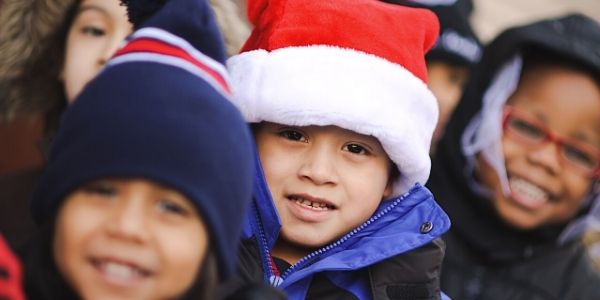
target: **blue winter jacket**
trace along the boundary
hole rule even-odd
[[[360,299],[405,299],[406,291],[415,286],[412,282],[392,283],[395,288],[398,298],[388,295],[395,290],[385,285],[382,298],[375,296],[378,283],[373,274],[382,273],[385,277],[410,274],[415,268],[410,266],[406,269],[401,268],[407,263],[400,262],[386,266],[387,261],[406,254],[408,259],[420,256],[407,254],[412,251],[431,244],[450,228],[450,222],[448,216],[437,204],[429,190],[418,184],[405,194],[382,202],[371,218],[338,240],[306,256],[286,270],[280,276],[276,276],[271,265],[270,252],[278,237],[281,225],[260,165],[257,158],[254,198],[243,232],[243,240],[253,240],[252,246],[259,248],[255,252],[260,258],[264,280],[285,291],[290,299],[305,299],[314,276],[319,273],[325,275],[331,283]],[[437,283],[436,295],[430,299],[440,299],[439,278],[434,278]],[[444,246],[435,247],[438,253],[440,266]],[[380,271],[358,272],[377,265]],[[422,256],[426,264],[431,260]],[[421,272],[435,273],[430,270]],[[242,261],[241,265],[249,265]],[[439,266],[434,267],[439,271]]]

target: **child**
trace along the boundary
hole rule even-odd
[[[11,155],[0,156],[0,165],[19,164],[21,168],[0,178],[0,196],[5,204],[0,211],[0,229],[12,245],[22,244],[34,231],[35,227],[24,205],[41,171],[42,157],[40,150],[45,155],[58,124],[59,119],[68,103],[72,103],[79,92],[97,73],[131,32],[133,27],[127,19],[125,7],[120,5],[118,0],[46,0],[42,1],[8,1],[0,10],[0,83],[0,124],[20,117],[26,120],[26,130],[12,127],[20,141],[0,141],[1,149],[18,149],[6,151]],[[229,0],[213,0],[211,4],[217,9],[217,18],[229,34],[227,48],[238,51],[249,30],[237,14],[237,6]],[[17,153],[24,158],[20,160],[14,157]]]
[[[118,0],[54,0],[52,1],[35,1],[32,8],[31,3],[20,1],[12,1],[5,4],[0,18],[3,24],[0,36],[3,46],[0,71],[0,81],[3,101],[3,105],[0,109],[3,119],[18,113],[49,112],[49,119],[56,119],[67,103],[71,103],[87,82],[92,79],[111,56],[126,36],[131,33],[132,25],[128,22],[125,9]]]
[[[132,26],[127,19],[125,7],[119,5],[119,0],[48,0],[44,1],[8,1],[0,11],[0,86],[0,124],[20,117],[27,120],[25,129],[12,127],[17,139],[0,141],[4,156],[0,157],[0,164],[18,161],[17,156],[23,157],[15,171],[4,175],[0,180],[0,196],[4,204],[0,211],[0,229],[12,245],[21,245],[35,232],[35,226],[29,215],[26,203],[41,172],[42,154],[46,154],[51,139],[55,132],[59,118],[68,103],[72,103],[85,84],[96,75],[127,35],[131,33]]]
[[[590,19],[581,15],[572,15],[563,18],[546,20],[507,30],[493,41],[484,53],[482,62],[450,122],[433,164],[432,178],[429,185],[434,193],[445,196],[439,202],[454,220],[452,230],[445,236],[448,252],[443,268],[442,287],[455,299],[597,299],[600,280],[578,240],[589,221],[600,218],[598,179],[600,162],[600,26]]]
[[[437,98],[440,112],[439,119],[434,132],[431,151],[435,152],[435,146],[443,133],[446,123],[461,97],[470,76],[472,67],[479,61],[481,54],[481,45],[469,22],[469,14],[473,8],[471,0],[442,1],[422,1],[398,0],[384,0],[387,2],[431,9],[440,20],[440,32],[438,40],[426,56],[428,75],[428,86]]]
[[[156,12],[139,6],[139,2],[129,3],[129,12],[138,29],[108,63],[106,68],[88,85],[64,114],[47,166],[33,196],[31,206],[34,219],[41,225],[42,241],[30,250],[26,268],[28,297],[34,299],[66,299],[75,297],[85,299],[213,299],[211,295],[216,283],[227,278],[233,270],[238,238],[252,188],[252,143],[249,130],[239,113],[226,99],[229,94],[222,42],[211,9],[205,1],[172,0],[151,6]]]
[[[437,21],[432,12],[368,0],[319,1],[315,0],[248,1],[250,21],[256,26],[241,53],[228,60],[235,94],[234,101],[248,121],[253,124],[260,160],[252,209],[244,231],[238,271],[239,281],[261,278],[285,291],[290,299],[392,299],[399,298],[440,299],[438,278],[444,249],[439,236],[449,228],[449,220],[423,185],[429,174],[429,145],[437,117],[437,106],[434,96],[427,88],[424,54],[433,44],[437,35]]]

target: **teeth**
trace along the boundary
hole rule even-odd
[[[515,193],[520,196],[519,199],[527,205],[532,206],[537,206],[542,204],[548,201],[549,197],[548,193],[536,185],[535,185],[530,182],[520,178],[510,178],[510,187],[513,193]]]
[[[141,275],[141,272],[135,268],[131,267],[132,266],[124,265],[119,263],[111,262],[106,262],[102,264],[101,263],[101,267],[109,276],[125,280]]]
[[[331,207],[324,203],[313,202],[309,200],[297,197],[298,196],[290,196],[289,198],[293,201],[300,205],[316,210],[329,210]]]

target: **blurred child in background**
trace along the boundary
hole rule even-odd
[[[436,195],[444,195],[437,199],[453,220],[453,227],[445,237],[448,247],[442,275],[442,286],[454,299],[597,299],[600,280],[580,242],[580,238],[588,224],[600,219],[600,208],[598,178],[600,174],[600,51],[600,25],[583,15],[571,15],[563,18],[545,20],[506,30],[487,47],[467,89],[448,125],[433,162],[432,176],[428,185]]]
[[[27,204],[34,184],[41,172],[42,156],[40,152],[48,152],[50,141],[56,130],[58,121],[67,104],[72,102],[87,82],[95,76],[120,45],[125,37],[131,33],[132,25],[128,22],[125,9],[117,0],[52,0],[48,1],[8,1],[0,12],[0,64],[0,123],[17,119],[28,126],[15,127],[28,129],[14,134],[22,139],[28,136],[25,142],[7,141],[0,142],[6,155],[0,158],[0,167],[22,156],[19,163],[0,177],[0,230],[6,234],[9,244],[18,245],[27,240],[35,229],[28,212]]]
[[[212,293],[218,282],[229,277],[235,265],[235,254],[243,216],[251,197],[253,168],[252,163],[253,148],[249,130],[237,110],[226,99],[230,94],[224,63],[225,56],[221,38],[211,10],[206,1],[173,0],[165,3],[144,3],[128,1],[130,18],[138,29],[98,76],[89,83],[64,114],[45,170],[32,199],[32,214],[41,227],[40,238],[25,251],[27,294],[31,299],[150,299],[213,299]]]
[[[438,102],[440,112],[438,121],[433,137],[431,151],[435,152],[437,142],[443,134],[445,126],[449,118],[457,104],[471,75],[472,68],[479,60],[481,56],[481,45],[470,24],[469,17],[473,9],[473,4],[471,0],[446,1],[442,0],[423,1],[415,0],[382,0],[385,2],[415,7],[427,8],[434,12],[440,21],[440,32],[439,37],[432,49],[427,52],[426,59],[428,74],[428,86],[434,94]]]
[[[17,245],[26,240],[36,228],[28,215],[27,200],[40,173],[43,160],[41,152],[48,152],[51,140],[57,128],[59,118],[68,104],[73,102],[77,94],[100,70],[132,31],[132,24],[128,22],[124,6],[119,5],[119,0],[60,0],[28,1],[8,1],[0,12],[0,56],[0,126],[6,125],[11,137],[19,137],[19,142],[12,140],[0,142],[0,153],[6,153],[0,160],[0,227],[10,244]],[[216,10],[217,20],[224,32],[228,54],[237,53],[249,33],[248,25],[238,13],[239,7],[232,0],[211,0],[210,4]]]

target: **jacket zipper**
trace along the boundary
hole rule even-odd
[[[260,225],[259,234],[261,234],[261,239],[263,243],[263,248],[265,256],[263,259],[265,259],[269,268],[269,282],[272,286],[277,287],[282,284],[286,277],[287,277],[297,269],[301,269],[310,264],[313,260],[339,246],[363,230],[368,226],[376,221],[393,209],[406,197],[408,193],[403,195],[387,207],[385,209],[369,219],[365,222],[335,242],[317,250],[307,255],[291,266],[280,276],[273,274],[272,264],[270,258],[270,252],[266,244],[266,239],[264,236],[264,231]]]

